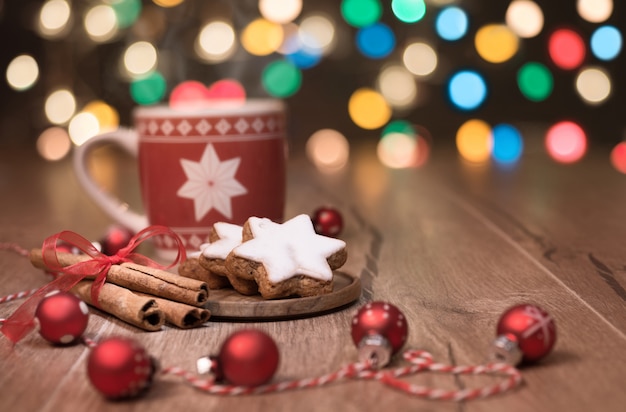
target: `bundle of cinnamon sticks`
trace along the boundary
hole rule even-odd
[[[91,291],[93,280],[81,280],[71,291],[87,303],[124,321],[148,331],[159,330],[166,322],[181,328],[190,328],[198,326],[206,322],[210,316],[209,310],[204,307],[208,299],[209,289],[205,282],[188,278],[162,270],[128,262],[117,265],[112,265],[107,274],[106,281],[99,292],[97,305],[91,300]],[[67,253],[57,253],[59,263],[64,267],[90,259],[90,256]],[[41,249],[33,249],[30,253],[30,261],[37,268],[48,269],[44,262]]]

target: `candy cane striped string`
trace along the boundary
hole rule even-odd
[[[37,288],[29,290],[23,291],[22,291],[4,296],[0,298],[0,304],[6,303],[14,300],[24,298],[30,296],[39,290]]]
[[[6,242],[0,242],[0,250],[3,250],[12,251],[25,257],[29,257],[29,251],[23,248],[17,244],[16,243]]]

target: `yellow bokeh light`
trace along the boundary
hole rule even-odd
[[[321,15],[311,15],[303,19],[299,27],[299,36],[302,43],[308,47],[318,50],[321,50],[323,54],[328,54],[333,48],[336,42],[334,23],[328,17]]]
[[[158,58],[156,49],[150,42],[140,41],[132,44],[125,50],[123,58],[124,66],[128,73],[132,75],[140,75],[148,73],[156,67]]]
[[[89,103],[83,108],[83,112],[92,114],[98,121],[100,133],[114,130],[118,128],[119,124],[119,115],[116,109],[101,100],[96,100]]]
[[[204,26],[201,30],[196,40],[196,51],[199,56],[207,61],[216,62],[222,61],[231,56],[235,49],[235,32],[231,24],[223,21],[212,21]]]
[[[323,172],[334,172],[342,168],[347,164],[349,157],[349,144],[347,140],[342,134],[335,130],[331,129],[321,129],[312,134],[307,141],[306,146],[306,152],[308,157],[319,170]]]
[[[397,65],[391,65],[382,70],[378,77],[377,84],[379,90],[389,104],[397,108],[406,108],[412,105],[415,101],[417,94],[417,86],[414,77],[408,70],[401,66]]]
[[[19,55],[10,62],[6,70],[6,78],[9,86],[16,90],[26,90],[33,86],[39,77],[39,68],[35,59],[29,55]]]
[[[117,32],[118,28],[117,19],[115,12],[111,6],[101,4],[89,9],[84,18],[84,27],[89,37],[93,40],[99,42],[104,42],[113,38]]]
[[[543,28],[544,24],[544,16],[542,10],[534,1],[528,0],[513,0],[507,9],[505,19],[509,28],[520,37],[525,38],[529,38],[537,36]]]
[[[63,124],[69,121],[74,114],[76,109],[76,101],[72,92],[66,89],[61,89],[53,92],[49,95],[45,102],[44,109],[47,119],[54,124]]]
[[[260,18],[253,21],[245,27],[241,35],[241,43],[245,50],[254,55],[261,56],[269,55],[277,50],[282,44],[284,35],[281,25],[274,23],[262,18]]]
[[[38,30],[42,36],[50,38],[58,36],[65,33],[71,14],[71,9],[66,0],[49,0],[44,3],[40,9],[38,25]]]
[[[420,76],[428,76],[434,72],[438,63],[438,57],[436,52],[429,44],[421,42],[416,42],[408,45],[403,52],[403,63],[408,70],[415,75]]]
[[[264,18],[274,23],[285,24],[294,20],[300,13],[302,9],[302,0],[259,0],[259,11]]]
[[[612,87],[611,84],[611,80],[607,72],[599,68],[586,68],[579,73],[576,80],[576,90],[587,103],[594,104],[599,104],[605,101],[610,96]]]
[[[389,121],[392,113],[390,108],[384,97],[379,93],[374,90],[367,88],[362,88],[355,91],[350,97],[348,105],[348,110],[350,117],[355,124],[364,129],[376,129],[381,127]]]
[[[491,24],[481,27],[477,32],[475,38],[475,46],[478,53],[484,60],[493,63],[501,63],[509,60],[517,53],[519,45],[518,37],[506,25],[496,24]]]
[[[159,6],[167,8],[172,7],[174,7],[182,3],[185,0],[153,0],[154,3]]]
[[[458,130],[456,136],[456,143],[457,149],[462,158],[471,162],[480,163],[487,161],[490,157],[493,143],[491,128],[486,122],[476,119],[472,119],[465,122]]]
[[[389,133],[382,137],[377,146],[377,154],[380,161],[386,166],[392,168],[406,168],[415,166],[418,158],[418,148],[416,138],[403,133],[394,133]]]
[[[99,121],[93,113],[84,112],[80,112],[72,118],[68,126],[68,131],[70,138],[74,144],[78,146],[82,144],[92,137],[97,135],[100,131]]]
[[[580,16],[587,21],[594,23],[600,23],[605,21],[612,15],[614,6],[613,0],[577,0],[577,11]]]
[[[71,148],[71,141],[65,129],[58,127],[51,127],[42,132],[38,138],[36,144],[37,150],[41,157],[50,161],[56,161],[65,157],[69,152]]]

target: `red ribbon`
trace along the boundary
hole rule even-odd
[[[112,256],[108,256],[98,251],[90,241],[72,231],[63,231],[51,236],[44,240],[42,248],[43,262],[50,271],[63,273],[62,275],[41,288],[21,305],[5,322],[0,329],[3,334],[15,344],[35,327],[34,315],[39,302],[50,293],[56,291],[68,291],[80,281],[89,276],[95,276],[91,291],[92,302],[97,305],[99,293],[106,280],[106,276],[111,266],[125,262],[131,262],[160,269],[168,269],[185,260],[186,256],[185,250],[181,240],[171,229],[163,226],[150,226],[133,236],[127,245]],[[149,238],[162,235],[172,237],[178,248],[178,254],[172,263],[167,266],[162,265],[145,256],[133,251],[142,243]],[[88,260],[64,267],[59,263],[57,245],[61,241],[75,247],[92,258]]]

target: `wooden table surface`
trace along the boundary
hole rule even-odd
[[[358,359],[350,334],[350,322],[357,308],[370,300],[384,300],[396,304],[408,318],[409,336],[405,348],[428,350],[438,361],[458,365],[484,362],[499,317],[511,304],[534,303],[548,310],[556,321],[558,337],[553,353],[539,363],[522,369],[524,384],[512,392],[486,399],[459,403],[418,399],[371,381],[351,381],[323,387],[282,393],[228,398],[202,393],[173,376],[158,376],[149,392],[138,400],[108,402],[88,384],[85,361],[90,349],[80,344],[68,347],[53,347],[33,332],[14,347],[2,336],[0,340],[0,411],[172,411],[419,411],[622,411],[626,402],[626,207],[626,178],[610,168],[607,153],[600,148],[575,165],[557,165],[539,150],[527,153],[520,164],[511,170],[464,164],[452,150],[436,150],[425,168],[414,170],[390,170],[378,164],[372,143],[353,148],[350,167],[332,176],[318,172],[301,156],[293,156],[289,165],[287,217],[310,212],[322,204],[332,204],[344,213],[345,227],[341,237],[348,243],[349,259],[343,270],[361,278],[363,288],[362,298],[349,308],[321,316],[294,320],[246,323],[209,321],[204,327],[186,331],[167,327],[160,332],[146,333],[93,310],[86,334],[92,337],[122,335],[136,338],[164,366],[177,366],[194,372],[197,357],[216,353],[225,338],[238,329],[253,327],[269,332],[280,348],[281,360],[274,382],[323,375]],[[4,150],[0,152],[0,242],[15,242],[26,248],[39,247],[44,238],[61,230],[73,230],[91,239],[100,238],[111,221],[78,188],[69,160],[50,164],[28,150]],[[17,254],[0,251],[0,296],[44,285],[48,278]],[[136,176],[123,177],[134,169],[128,159],[114,160],[105,153],[97,156],[99,178],[113,189],[137,201]],[[459,389],[494,383],[494,379],[424,373],[407,379],[414,383],[448,389]],[[0,305],[0,317],[6,317],[19,305],[19,301]],[[395,357],[393,366],[403,364]]]

